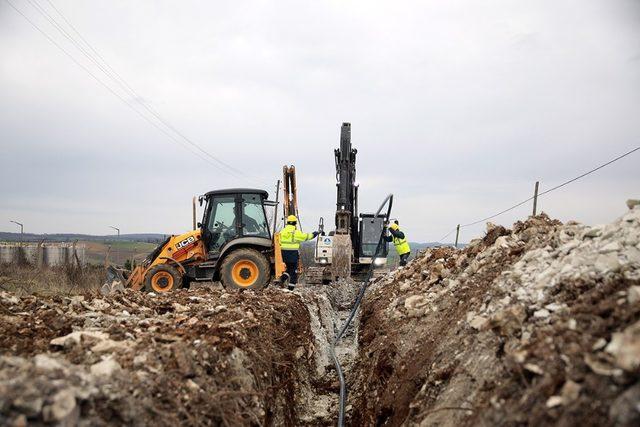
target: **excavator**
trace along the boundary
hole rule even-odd
[[[352,278],[357,281],[361,281],[366,275],[371,264],[380,236],[388,219],[385,215],[375,215],[371,213],[358,213],[358,192],[359,186],[356,181],[356,161],[357,149],[352,147],[351,138],[351,123],[343,123],[341,127],[339,148],[334,150],[337,195],[336,199],[335,230],[325,234],[324,229],[324,220],[320,218],[319,229],[321,236],[317,239],[314,253],[315,265],[307,268],[305,274],[305,282],[314,284],[327,283],[343,278]],[[379,268],[385,265],[388,252],[388,248],[385,244],[375,261],[375,267]]]
[[[280,249],[279,234],[275,233],[275,221],[278,203],[268,200],[268,192],[257,189],[228,189],[211,191],[199,197],[200,206],[205,205],[202,222],[197,223],[193,230],[183,234],[170,236],[163,242],[138,266],[130,272],[113,267],[108,267],[107,280],[102,290],[104,294],[123,287],[159,293],[170,292],[198,281],[219,281],[228,289],[261,289],[268,285],[272,279],[286,282],[287,277]],[[274,230],[270,229],[267,214],[268,208],[274,208]]]

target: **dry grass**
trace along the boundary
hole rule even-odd
[[[76,294],[99,289],[105,278],[104,268],[100,266],[85,266],[69,265],[58,267],[45,267],[39,268],[25,264],[21,265],[9,264],[0,264],[0,290],[9,291],[19,295],[33,294],[48,295],[62,294],[67,295]]]

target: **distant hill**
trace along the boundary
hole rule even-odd
[[[110,242],[118,241],[125,242],[136,242],[159,243],[165,239],[167,235],[163,234],[153,233],[123,234],[119,236],[111,235],[105,235],[101,236],[82,234],[61,233],[53,234],[42,234],[24,233],[22,236],[20,233],[0,232],[0,241],[6,241],[13,242],[17,241],[34,242],[38,242],[43,240],[49,242],[72,242],[76,240],[83,241]]]

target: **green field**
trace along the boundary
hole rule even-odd
[[[82,241],[78,243],[86,245],[86,259],[88,264],[104,264],[108,252],[109,254],[109,259],[111,263],[122,265],[128,259],[132,259],[139,263],[151,252],[156,248],[157,244],[144,242],[122,241],[106,242]]]

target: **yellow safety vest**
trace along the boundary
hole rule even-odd
[[[405,234],[405,238],[401,239],[394,237],[393,238],[393,243],[395,247],[398,254],[398,255],[402,255],[411,252],[411,249]]]
[[[293,225],[286,225],[280,232],[281,250],[299,250],[300,242],[301,242],[314,238],[312,233],[304,233],[299,230]]]

